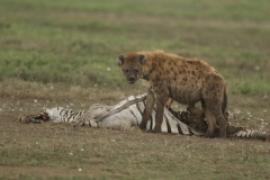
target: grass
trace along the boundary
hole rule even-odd
[[[69,1],[39,1],[29,0],[25,1],[13,0],[1,0],[0,38],[0,78],[13,77],[29,81],[36,81],[45,83],[52,82],[62,82],[85,86],[91,86],[97,84],[103,87],[120,87],[125,88],[125,83],[116,65],[115,60],[120,53],[144,49],[163,49],[177,53],[187,54],[193,57],[200,57],[208,60],[224,74],[233,93],[256,94],[264,94],[270,91],[268,70],[270,66],[268,60],[269,55],[270,27],[268,20],[269,13],[267,9],[268,1],[262,0],[254,2],[241,0],[233,1],[216,2],[212,0],[206,0],[198,2],[190,1],[129,1]]]
[[[270,28],[269,19],[270,13],[268,0],[224,0],[220,1],[210,0],[197,1],[193,0],[148,0],[144,1],[120,0],[93,0],[89,1],[83,0],[74,1],[70,0],[47,1],[35,0],[0,0],[0,119],[1,123],[0,154],[0,176],[4,179],[10,178],[27,179],[38,179],[44,176],[53,179],[85,179],[89,177],[101,179],[166,179],[269,179],[269,144],[255,141],[213,140],[191,137],[167,136],[146,134],[139,131],[125,132],[105,130],[73,129],[67,126],[45,124],[38,126],[23,126],[14,121],[19,114],[37,112],[44,106],[69,105],[75,108],[85,108],[95,102],[111,104],[128,95],[145,91],[147,84],[141,82],[134,86],[128,86],[116,64],[116,59],[120,53],[145,49],[162,49],[192,57],[198,57],[206,60],[217,68],[224,76],[229,86],[230,110],[240,115],[238,121],[232,123],[259,128],[261,121],[269,122],[270,68]],[[69,152],[75,153],[70,157]],[[77,171],[82,167],[82,172]]]

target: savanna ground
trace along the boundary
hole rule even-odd
[[[135,130],[129,132],[84,128],[73,128],[67,125],[42,124],[38,125],[22,125],[16,119],[21,114],[38,112],[45,106],[63,105],[77,109],[84,108],[95,102],[99,102],[111,104],[128,95],[146,91],[147,83],[140,82],[133,86],[127,85],[116,64],[116,57],[123,52],[146,49],[162,49],[192,57],[199,57],[205,59],[217,68],[226,78],[229,88],[229,109],[238,117],[232,123],[265,130],[269,129],[270,103],[270,72],[270,45],[269,0],[204,0],[200,1],[192,0],[112,0],[88,0],[57,0],[0,0],[0,162],[0,177],[4,179],[117,179],[270,179],[270,143],[257,141],[213,139],[193,137],[151,134]]]

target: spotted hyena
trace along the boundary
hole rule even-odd
[[[164,110],[164,106],[170,98],[180,103],[188,105],[189,107],[193,107],[197,102],[201,102],[203,108],[205,113],[206,120],[208,125],[207,134],[210,138],[214,136],[214,132],[218,124],[220,131],[219,135],[222,137],[226,137],[226,132],[227,122],[224,116],[227,104],[227,99],[226,86],[223,77],[217,73],[215,69],[204,61],[188,59],[180,56],[162,51],[143,51],[139,52],[132,52],[125,55],[120,55],[118,59],[118,63],[127,79],[130,84],[134,83],[139,79],[144,79],[150,82],[151,86],[150,90],[155,96],[155,102],[151,101],[150,100],[144,112],[143,119],[143,123],[141,123],[141,128],[145,130],[147,118],[148,120],[154,107],[157,108],[156,118],[156,122],[154,130],[156,132],[161,132],[161,126]]]

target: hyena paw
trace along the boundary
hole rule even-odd
[[[142,123],[139,125],[140,129],[145,130],[146,130],[146,123]]]
[[[154,133],[161,133],[161,127],[157,126],[155,126],[155,128],[153,130]]]

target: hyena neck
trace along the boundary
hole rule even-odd
[[[149,81],[149,75],[147,74],[148,75],[143,75],[143,78],[141,78],[147,81]]]
[[[151,80],[151,77],[155,69],[155,64],[151,62],[152,63],[150,63],[146,65],[148,68],[145,68],[148,70],[144,70],[143,73],[143,78],[142,76],[143,79],[148,81]]]

